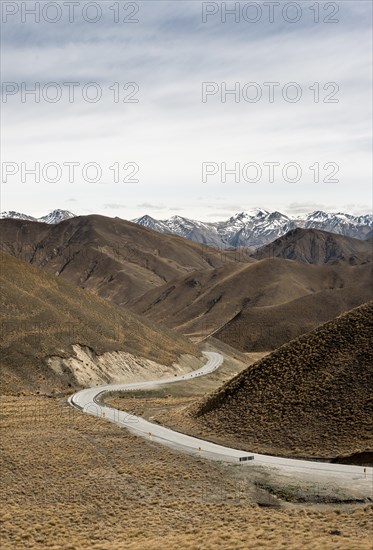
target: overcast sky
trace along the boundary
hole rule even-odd
[[[207,10],[218,12],[202,19],[203,1],[167,1],[149,0],[141,2],[97,2],[95,7],[81,1],[70,23],[68,7],[60,2],[60,14],[51,5],[36,24],[34,16],[23,12],[21,2],[3,2],[2,45],[2,151],[3,173],[1,210],[14,210],[38,216],[58,207],[80,214],[97,213],[129,219],[147,213],[159,219],[176,214],[209,221],[226,218],[239,211],[258,206],[294,215],[318,209],[370,213],[372,199],[371,114],[371,1],[318,2],[320,14],[310,9],[316,2],[297,2],[295,7],[274,6],[274,22],[269,22],[268,6],[260,3],[261,14],[254,5],[222,22],[222,3],[210,2]],[[22,98],[22,88],[33,88],[39,82],[42,93],[39,103],[31,93]],[[40,162],[40,182],[35,182],[34,175],[21,172]],[[239,96],[229,95],[222,102],[222,83],[241,92]],[[202,101],[203,82],[216,83],[207,89],[217,92]],[[95,167],[82,169],[90,161],[100,166],[103,174],[95,183]],[[238,168],[239,174],[222,177],[223,162],[227,169]],[[270,182],[268,163],[280,163],[274,167],[274,181]],[[70,103],[67,82],[74,82],[74,96]],[[269,101],[269,82],[275,82],[273,103]],[[210,163],[206,169],[216,173],[203,177],[202,163]],[[73,178],[65,163],[77,163]],[[118,183],[114,180],[116,163],[120,166]],[[120,20],[116,22],[113,7],[118,6]],[[47,163],[56,163],[62,168],[58,174],[55,168]],[[119,101],[115,101],[117,82],[120,88]],[[62,94],[60,101],[52,102],[59,90]],[[99,91],[102,99],[92,102]],[[4,183],[4,161],[8,174]],[[286,164],[295,162],[299,170]],[[37,3],[27,2],[29,9]],[[317,169],[320,182],[315,182]]]

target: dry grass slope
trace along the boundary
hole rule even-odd
[[[332,458],[373,451],[373,400],[371,390],[373,386],[373,300],[349,312],[280,348],[245,370],[218,390],[190,408],[189,414],[195,418],[201,431],[210,436],[247,450],[303,457]]]
[[[66,400],[29,397],[3,397],[1,401],[2,454],[1,463],[2,482],[0,488],[1,550],[51,549],[98,550],[158,550],[162,548],[197,550],[245,550],[250,549],[301,550],[371,550],[372,509],[366,506],[341,509],[287,506],[282,508],[259,507],[264,498],[251,483],[242,483],[235,473],[216,463],[174,453],[168,449],[137,437],[104,420],[82,414],[67,406]]]
[[[206,269],[223,265],[230,258],[222,258],[218,251],[173,235],[161,234],[133,223],[117,218],[109,218],[97,215],[77,217],[54,225],[10,219],[0,220],[1,240],[0,247],[6,252],[16,257],[60,276],[117,304],[124,305],[127,301],[180,275],[198,269]]]
[[[300,261],[304,263],[319,264],[342,262],[351,265],[357,265],[365,263],[372,262],[373,256],[373,250],[372,243],[367,240],[361,240],[315,229],[309,229],[297,228],[289,232],[271,243],[260,248],[252,256],[257,259],[274,258],[280,258]]]
[[[0,321],[2,333],[1,343],[2,357],[1,392],[6,393],[17,391],[50,391],[52,387],[61,390],[71,386],[76,387],[76,382],[69,372],[58,376],[46,365],[46,358],[53,356],[67,357],[72,355],[72,345],[77,344],[88,347],[97,354],[114,350],[124,350],[132,354],[151,359],[168,366],[182,354],[201,355],[189,341],[175,334],[165,334],[149,321],[140,319],[137,315],[102,299],[42,270],[3,253],[0,258],[1,304],[1,314]]]
[[[267,259],[250,264],[244,263],[229,264],[216,269],[199,271],[180,277],[147,293],[129,306],[138,313],[143,314],[156,322],[162,322],[191,337],[203,338],[212,333],[217,338],[242,351],[265,351],[274,349],[344,312],[373,298],[373,270],[370,264],[354,266],[343,265],[310,265],[283,259]]]

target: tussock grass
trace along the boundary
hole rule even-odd
[[[280,348],[243,371],[216,391],[189,408],[188,414],[203,433],[248,450],[301,457],[329,458],[373,451],[373,403],[371,390],[373,385],[373,300],[345,314]]]
[[[179,454],[131,435],[113,424],[82,414],[67,406],[63,400],[31,397],[1,397],[2,444],[0,505],[2,518],[1,539],[3,550],[46,549],[144,550],[166,548],[222,550],[257,548],[297,550],[302,549],[371,549],[372,509],[367,507],[346,507],[342,509],[307,507],[268,508],[259,506],[249,484],[242,498],[236,499],[236,481],[231,473],[218,464]]]
[[[45,364],[48,356],[73,357],[72,344],[79,344],[88,348],[95,354],[101,354],[108,351],[121,350],[150,359],[164,365],[171,365],[181,354],[200,355],[196,347],[183,337],[172,333],[166,334],[146,319],[142,320],[137,315],[77,287],[64,280],[1,252],[0,260],[1,306],[0,312],[1,342],[1,393],[28,392],[33,391],[50,392],[54,387],[58,392],[77,385],[73,375],[68,371],[56,374]]]
[[[269,258],[251,263],[231,263],[217,269],[196,271],[173,280],[146,293],[129,306],[156,322],[161,322],[196,340],[205,339],[209,334],[241,351],[266,351],[273,350],[343,313],[372,299],[373,293],[372,281],[373,273],[372,263],[352,266],[348,264],[314,265],[278,258]]]

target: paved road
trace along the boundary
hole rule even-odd
[[[69,398],[69,403],[86,413],[104,418],[128,429],[132,432],[149,440],[169,446],[175,449],[212,459],[216,459],[225,462],[239,462],[248,460],[247,464],[263,465],[276,468],[286,475],[297,473],[324,475],[333,480],[338,479],[348,481],[369,492],[373,486],[373,468],[363,468],[359,466],[333,464],[329,463],[282,458],[268,455],[263,455],[226,447],[174,431],[143,419],[104,405],[99,402],[99,398],[103,393],[111,391],[129,391],[143,389],[151,389],[163,384],[173,383],[190,379],[208,374],[219,368],[223,361],[223,357],[219,353],[211,352],[203,352],[208,360],[206,364],[198,370],[179,376],[137,383],[108,385],[85,389],[76,393]]]

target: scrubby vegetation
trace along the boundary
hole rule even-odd
[[[232,263],[220,268],[193,272],[147,292],[130,306],[136,312],[144,315],[155,322],[161,322],[194,339],[203,339],[212,334],[221,341],[243,352],[271,351],[318,326],[370,300],[373,294],[372,284],[373,272],[372,264],[354,265],[343,263],[324,265],[311,265],[291,260],[267,258],[253,263]]]
[[[68,357],[73,355],[72,344],[79,344],[88,348],[94,353],[101,354],[108,351],[121,350],[167,365],[172,364],[181,354],[200,355],[199,351],[187,340],[175,334],[165,334],[146,319],[142,320],[137,315],[130,312],[75,286],[60,278],[6,254],[2,252],[0,260],[1,306],[0,312],[1,340],[1,368],[0,389],[2,394],[22,391],[31,392],[35,391],[50,392],[54,388],[60,391],[74,386],[76,381],[68,372],[55,373],[46,365],[46,359],[50,356]]]
[[[352,549],[367,550],[371,549],[371,531],[372,509],[366,505],[345,507],[290,506],[273,508],[265,505],[260,492],[252,483],[238,484],[233,474],[217,463],[174,453],[170,450],[137,437],[104,420],[82,414],[73,409],[63,400],[29,397],[2,397],[2,437],[0,506],[2,523],[1,534],[1,550],[50,549],[137,550],[182,549],[227,550],[268,549],[275,550]]]
[[[218,390],[190,408],[188,414],[196,421],[201,432],[244,449],[285,455],[332,458],[373,451],[373,401],[372,397],[373,375],[373,301],[346,313],[282,347],[246,369]]]

